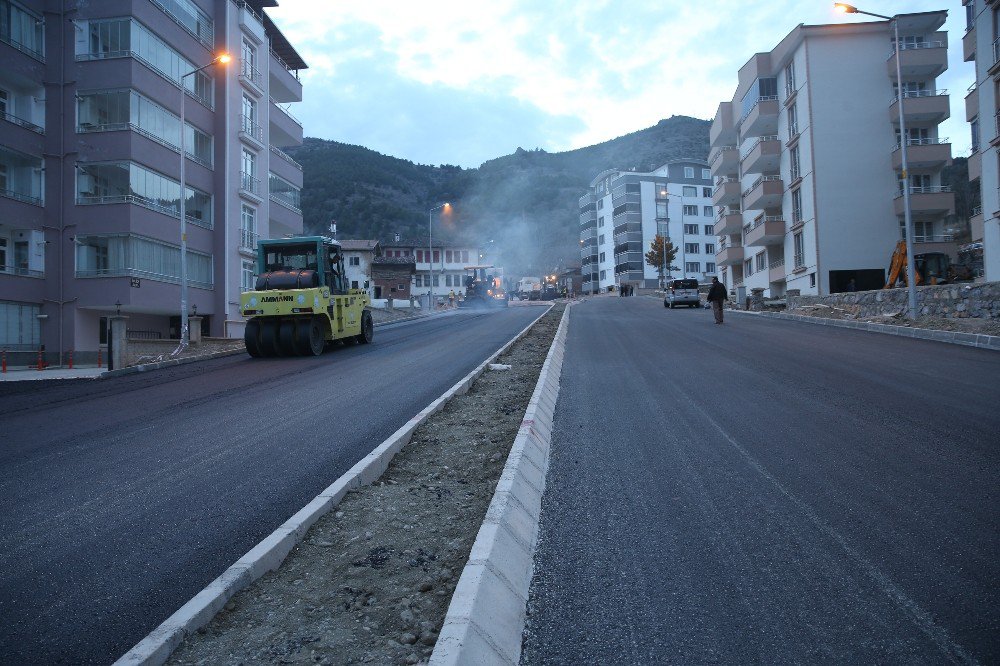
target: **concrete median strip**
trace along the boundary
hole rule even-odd
[[[456,588],[430,661],[431,666],[447,666],[465,664],[490,665],[515,665],[519,662],[541,505],[549,456],[549,445],[556,402],[558,397],[568,324],[571,307],[567,307],[548,353],[491,503]]]
[[[384,473],[393,457],[408,443],[415,430],[428,418],[442,409],[454,396],[466,393],[479,376],[485,372],[490,364],[522,338],[548,311],[547,307],[537,318],[456,384],[411,419],[315,498],[241,558],[115,662],[116,666],[139,664],[163,664],[185,638],[210,622],[232,597],[269,571],[276,569],[318,519],[338,505],[348,492],[374,482]]]
[[[964,332],[891,325],[865,321],[832,319],[776,312],[753,312],[738,310],[727,310],[727,314],[731,312],[780,319],[851,329],[946,343],[1000,351],[1000,336]]]

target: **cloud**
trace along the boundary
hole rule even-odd
[[[711,119],[719,102],[733,97],[738,69],[756,52],[770,50],[798,24],[855,21],[832,11],[832,3],[779,0],[751,6],[740,0],[690,1],[634,0],[624,3],[607,0],[493,0],[488,3],[446,0],[417,3],[371,0],[361,3],[319,3],[314,0],[281,0],[281,6],[269,12],[310,65],[304,80],[306,100],[295,112],[304,118],[307,134],[352,142],[425,163],[448,162],[471,166],[520,146],[562,150],[584,146],[655,124],[659,119],[678,114]],[[952,35],[953,67],[938,84],[952,89],[955,112],[946,129],[955,136],[968,136],[960,95],[972,77],[955,46],[961,33],[961,12],[955,11],[947,27]],[[939,9],[939,0],[912,0],[907,11]],[[865,8],[888,14],[895,9],[889,0],[873,0]]]

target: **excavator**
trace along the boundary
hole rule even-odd
[[[914,255],[915,274],[915,284],[919,286],[924,284],[931,285],[947,284],[952,282],[964,280],[965,276],[952,265],[949,256],[942,252],[931,252]],[[883,289],[893,288],[898,284],[902,286],[907,286],[907,248],[905,240],[899,240],[891,258],[888,279]]]

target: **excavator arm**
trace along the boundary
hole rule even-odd
[[[900,240],[897,244],[891,258],[888,279],[883,289],[895,288],[897,281],[905,286],[907,282],[907,246],[905,240]],[[915,271],[914,281],[916,285],[920,285],[922,281],[919,271]]]

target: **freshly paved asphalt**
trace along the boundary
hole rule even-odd
[[[315,358],[260,359],[238,356],[101,381],[5,383],[0,392],[0,663],[111,663],[393,432],[544,311],[536,307],[512,307],[507,310],[482,313],[464,312],[378,328],[373,345],[344,347]]]
[[[557,409],[522,664],[1000,663],[1000,412],[1000,356],[997,352],[731,313],[719,327],[708,310],[666,310],[652,298],[601,298],[573,307]]]

